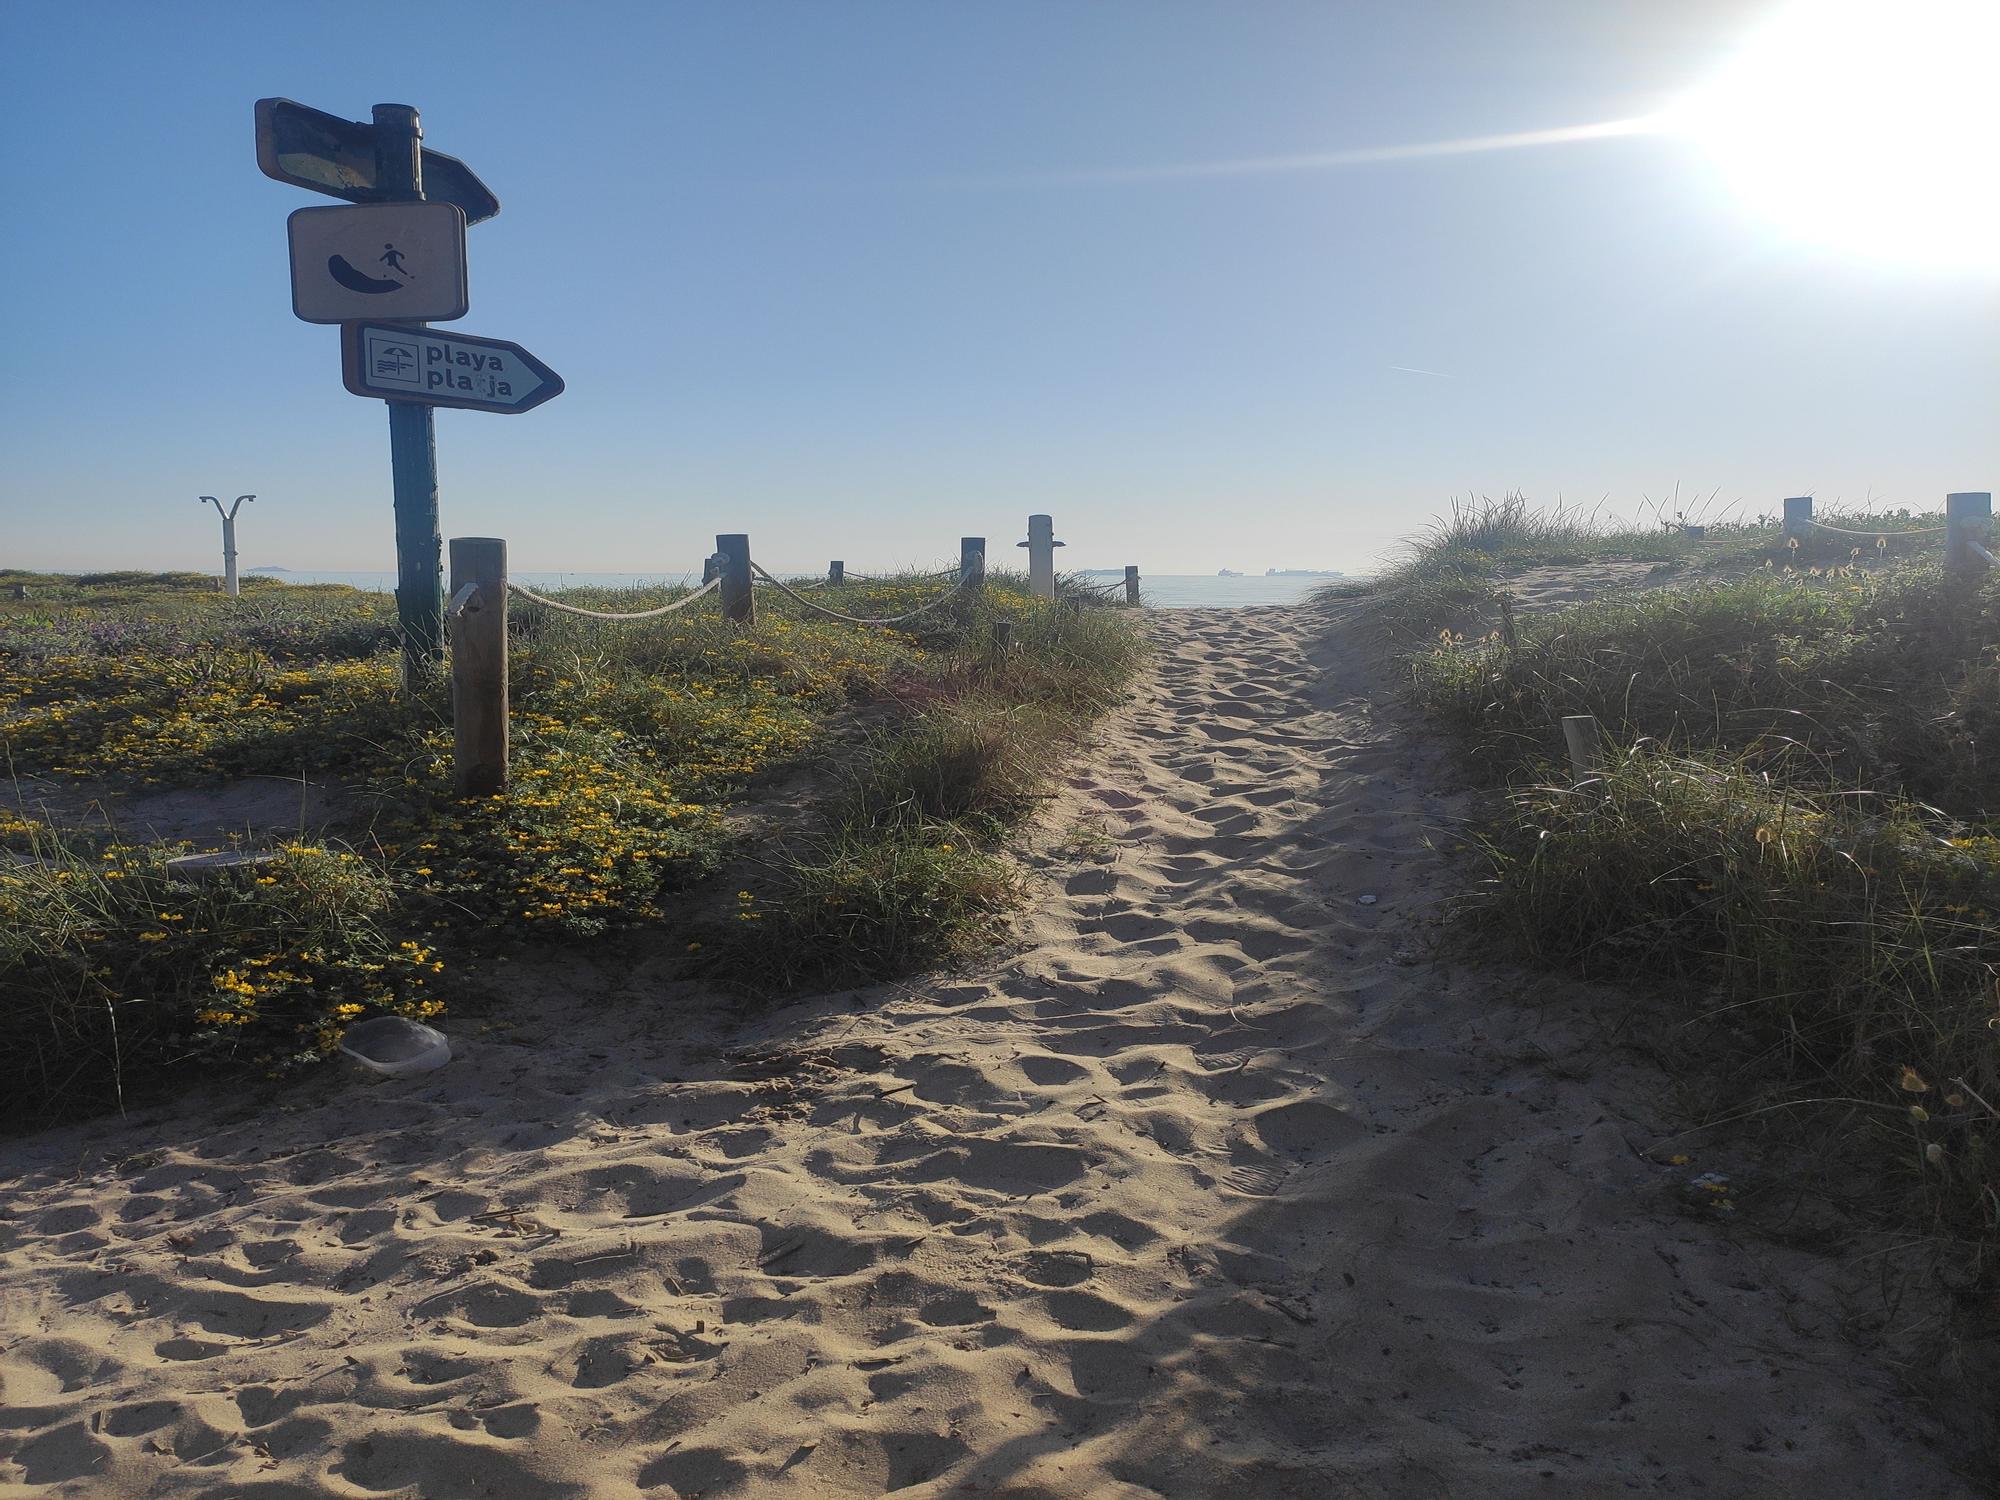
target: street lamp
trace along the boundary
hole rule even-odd
[[[246,501],[253,502],[256,497],[253,493],[239,496],[226,512],[217,498],[212,496],[198,496],[198,501],[212,504],[221,518],[222,526],[225,572],[224,584],[226,594],[233,597],[239,594],[235,537],[235,520],[237,512]]]

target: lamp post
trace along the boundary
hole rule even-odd
[[[237,567],[237,550],[235,544],[235,520],[237,512],[245,502],[254,502],[256,495],[246,494],[238,497],[226,512],[216,496],[198,496],[198,501],[212,504],[221,518],[225,567],[224,584],[226,594],[233,597],[240,594]]]

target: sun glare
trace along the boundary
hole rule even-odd
[[[1757,31],[1721,69],[1668,112],[1662,123],[1702,146],[1736,195],[1789,234],[1872,257],[1927,264],[2000,267],[2000,104],[1993,95],[2000,70],[2000,0],[1794,0]]]

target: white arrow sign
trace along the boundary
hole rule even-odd
[[[304,208],[293,212],[288,219],[294,313],[306,322],[329,324],[375,319],[446,321],[463,317],[468,310],[465,212],[454,204],[417,202]]]
[[[361,396],[511,414],[528,410],[564,391],[562,377],[518,344],[453,332],[368,323],[350,323],[342,328],[344,383],[349,391]]]

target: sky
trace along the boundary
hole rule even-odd
[[[452,329],[521,343],[563,375],[568,390],[531,413],[437,415],[443,534],[505,536],[515,571],[673,571],[697,566],[718,532],[749,532],[759,560],[795,569],[941,563],[972,533],[999,559],[1035,511],[1054,514],[1065,565],[1178,573],[1274,567],[1363,569],[1457,498],[1512,492],[1589,508],[1760,514],[1788,494],[1935,508],[1945,491],[2000,486],[2000,258],[1983,212],[2000,180],[1990,104],[1924,124],[1956,87],[1875,91],[1870,76],[1782,81],[1833,110],[1872,140],[1919,123],[1950,147],[1899,149],[1864,181],[1834,159],[1818,202],[1792,201],[1811,174],[1748,171],[1737,117],[1712,109],[1712,131],[1574,129],[1665,116],[1739,59],[1776,8],[1759,0],[1387,0],[1346,4],[1175,0],[734,0],[716,3],[77,3],[0,5],[0,84],[11,104],[0,225],[0,567],[217,568],[217,519],[197,496],[257,494],[240,521],[241,564],[324,571],[394,567],[386,408],[342,389],[337,331],[292,317],[285,217],[325,199],[258,173],[252,104],[276,95],[359,120],[379,101],[417,105],[430,147],[465,159],[504,207],[469,233],[470,311]],[[1922,57],[1989,73],[2000,59],[1947,35]],[[1736,98],[1777,99],[1754,65]],[[1494,150],[1384,150],[1472,140]]]

